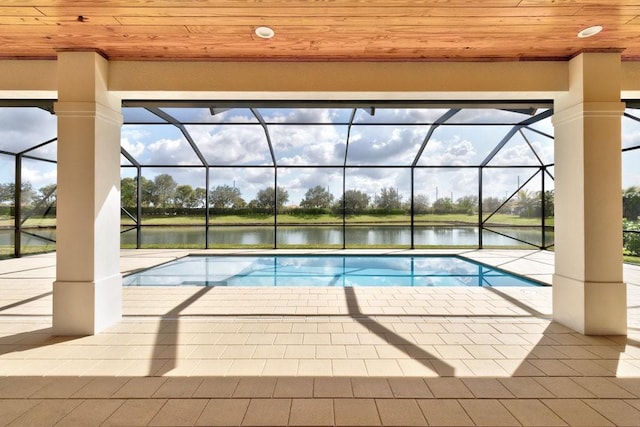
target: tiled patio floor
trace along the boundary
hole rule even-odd
[[[48,254],[0,262],[0,425],[170,425],[324,426],[499,425],[640,425],[640,268],[625,266],[629,300],[629,337],[586,337],[551,321],[551,288],[195,288],[124,288],[124,321],[97,336],[75,338],[51,336],[51,293],[55,272],[55,255]],[[553,268],[553,254],[546,251],[465,251],[465,256],[549,282]],[[184,255],[185,251],[140,250],[122,252],[122,272],[129,272]]]

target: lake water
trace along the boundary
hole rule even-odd
[[[343,238],[343,226],[278,226],[278,247],[310,245],[311,246],[342,246]],[[411,229],[407,226],[378,226],[374,227],[348,226],[346,230],[346,246],[411,246]],[[210,247],[220,246],[233,247],[261,245],[272,247],[274,243],[274,232],[272,226],[236,226],[234,227],[210,227],[209,235]],[[142,230],[142,245],[154,246],[205,247],[205,226],[169,227],[146,226]],[[479,232],[478,227],[436,227],[416,226],[415,230],[414,243],[416,247],[425,246],[478,246]],[[499,232],[539,247],[542,243],[540,227],[528,228],[497,228]],[[483,245],[488,247],[495,246],[522,246],[518,241],[486,230],[483,233]],[[121,243],[127,247],[136,246],[136,232],[133,230],[121,234]],[[13,243],[13,230],[0,230],[0,246],[10,247]],[[23,233],[22,244],[26,246],[48,244],[47,241]],[[36,234],[52,239],[56,238],[55,229],[30,230]],[[547,231],[544,242],[548,245],[553,242],[553,231]]]
[[[343,226],[279,226],[277,233],[278,247],[307,245],[314,246],[343,246]],[[346,246],[386,245],[391,246],[411,246],[411,228],[407,226],[348,226],[346,230]],[[236,226],[234,227],[210,227],[209,240],[211,248],[217,245],[232,246],[259,245],[274,246],[274,230],[272,226]],[[416,226],[414,240],[415,246],[477,246],[479,242],[479,227],[450,227]],[[205,246],[205,227],[162,227],[148,226],[142,228],[142,245],[156,246],[160,245]],[[529,228],[503,228],[495,229],[501,233],[540,247],[543,242],[539,226]],[[494,233],[485,229],[483,233],[483,246],[516,246],[523,245],[516,240]],[[132,230],[121,235],[122,245],[135,245],[136,231]],[[544,242],[548,245],[553,242],[553,232],[547,231]]]

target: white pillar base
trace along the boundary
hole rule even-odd
[[[120,321],[122,316],[122,276],[119,274],[93,282],[70,282],[56,281],[53,285],[53,335],[76,336],[93,335]]]
[[[553,279],[553,316],[554,320],[571,328],[585,335],[627,335],[627,293],[626,284],[622,282],[585,282],[554,274]]]

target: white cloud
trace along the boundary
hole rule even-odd
[[[150,154],[149,162],[152,164],[188,165],[189,164],[200,164],[194,151],[184,139],[160,139],[148,145],[147,148]]]
[[[510,168],[508,169],[504,168],[502,169],[485,169],[483,175],[483,197],[494,197],[503,198],[510,195],[518,190],[518,186],[522,185],[534,175],[539,170],[534,168],[522,168],[516,169]],[[524,188],[530,191],[539,191],[541,188],[541,174],[535,175]],[[545,186],[547,190],[554,186],[547,175]]]
[[[56,137],[57,133],[57,118],[46,111],[35,108],[0,108],[0,149],[14,153],[18,153]]]
[[[357,110],[355,123],[403,123],[407,124],[414,123],[433,123],[449,110],[447,109],[376,109],[373,116],[363,110]]]
[[[285,157],[278,159],[278,164],[281,165],[310,165],[309,160],[299,155],[294,155],[296,156],[289,157]]]
[[[22,181],[32,183],[34,190],[57,181],[57,171],[55,166],[44,166],[41,168],[35,168],[35,163],[28,165],[23,162],[22,173]]]
[[[329,164],[333,165],[340,164],[344,161],[344,149],[346,142],[346,126],[317,125],[313,126],[281,125],[270,125],[269,130],[275,154],[279,164]],[[293,163],[294,159],[298,163]]]
[[[349,146],[348,159],[348,164],[378,164],[411,165],[428,131],[428,127],[406,127],[384,126],[368,127],[360,126],[352,130],[352,135]]]
[[[539,163],[531,149],[525,142],[518,142],[513,144],[508,144],[499,151],[489,164],[492,165],[539,165]]]
[[[140,142],[131,141],[127,138],[121,138],[121,144],[122,148],[134,158],[140,158],[145,150],[144,144]]]
[[[625,133],[623,133],[622,138],[622,147],[633,147],[640,146],[640,129],[635,130]]]
[[[251,164],[270,164],[271,160],[265,135],[261,125],[232,125],[230,126],[188,126],[187,128],[203,155],[210,164],[244,165]]]
[[[316,108],[298,108],[294,109],[260,109],[260,112],[267,123],[331,123],[335,121],[340,113],[340,110],[336,110]]]
[[[640,163],[640,149],[624,152],[622,158],[622,165],[623,169],[622,178],[623,188],[627,188],[633,186],[640,186],[640,169],[637,167]]]
[[[396,188],[403,197],[405,201],[410,197],[410,171],[406,168],[402,169],[396,168],[361,168],[347,170],[346,186],[347,190],[358,190],[367,193],[372,199],[383,188]]]
[[[477,196],[478,190],[478,170],[474,168],[472,169],[444,169],[438,168],[430,169],[417,169],[415,175],[415,194],[425,194],[432,203],[438,198],[452,198],[455,200],[465,196]]]
[[[459,135],[454,135],[449,141],[443,141],[435,139],[431,139],[422,155],[419,163],[423,165],[442,165],[457,166],[470,165],[477,154],[474,145],[469,141],[465,139],[461,139]]]
[[[289,204],[298,205],[308,189],[319,185],[328,189],[332,193],[337,200],[342,193],[342,169],[314,169],[316,168],[304,169],[282,168],[278,170],[278,186],[286,188],[289,194]]]
[[[136,160],[140,161],[145,151],[145,144],[141,141],[149,136],[149,132],[146,132],[143,128],[136,126],[123,126],[121,134],[121,146]]]
[[[536,152],[540,158],[545,164],[549,164],[553,163],[554,159],[554,145],[552,140],[546,141],[542,139],[531,141],[531,144]]]
[[[197,118],[196,121],[206,123],[257,123],[257,119],[252,114],[249,109],[241,108],[236,108],[216,113],[213,116],[208,108],[203,108],[198,110]]]

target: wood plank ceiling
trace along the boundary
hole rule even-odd
[[[353,61],[376,60],[404,61],[453,60],[497,60],[565,59],[583,50],[622,50],[624,60],[640,60],[640,0],[216,0],[1,0],[0,5],[0,58],[55,58],[56,50],[98,48],[112,59],[160,60],[342,60]],[[579,31],[594,24],[605,27],[600,34],[590,38],[577,38]],[[253,33],[257,26],[270,26],[275,32],[275,37],[267,40],[259,38]]]

